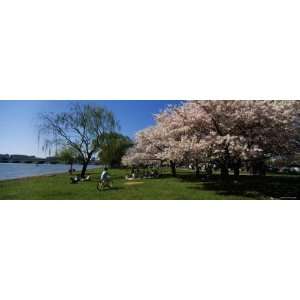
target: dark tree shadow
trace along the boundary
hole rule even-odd
[[[266,176],[262,177],[256,176],[244,176],[240,176],[237,180],[231,175],[226,181],[219,176],[214,176],[209,179],[198,179],[198,182],[202,182],[202,186],[195,186],[190,188],[198,189],[202,189],[216,192],[221,195],[234,195],[257,198],[273,198],[277,199],[284,198],[291,198],[300,199],[300,176]],[[193,182],[197,181],[197,177],[191,181],[190,178],[184,176],[180,178],[185,181]]]
[[[158,178],[158,179],[173,178],[174,178],[174,176],[170,174],[166,173],[162,174],[160,174]]]

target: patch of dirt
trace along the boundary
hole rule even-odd
[[[125,185],[137,185],[142,184],[145,182],[126,182]]]

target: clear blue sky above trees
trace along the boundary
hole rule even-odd
[[[68,111],[72,101],[0,101],[0,154],[21,154],[34,155],[42,157],[47,155],[41,151],[41,145],[38,145],[38,133],[37,126],[39,113],[48,112],[59,112]],[[117,120],[119,120],[121,127],[121,133],[133,138],[137,131],[154,124],[153,115],[171,104],[178,104],[182,101],[176,101],[172,100],[166,101],[142,101],[144,100],[134,101],[117,100],[113,101],[80,101],[78,102],[105,106],[109,109],[114,112]]]

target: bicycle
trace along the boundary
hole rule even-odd
[[[110,180],[99,180],[97,184],[97,190],[99,191],[103,191],[106,187],[108,188],[112,188],[113,184],[112,185],[112,180],[108,179]]]

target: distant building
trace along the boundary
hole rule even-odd
[[[10,155],[10,160],[31,160],[29,159],[33,160],[37,158],[34,156],[22,155],[16,154],[12,154],[14,155]]]
[[[0,162],[5,163],[3,162],[20,163],[33,163],[38,161],[42,161],[45,159],[41,158],[38,158],[34,156],[18,154],[11,154],[13,155],[5,154],[0,154]]]
[[[8,162],[10,157],[8,154],[0,154],[0,162]]]

